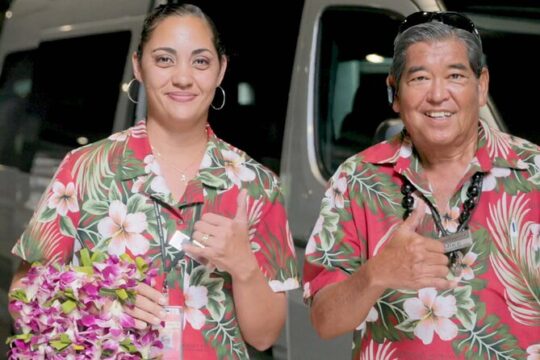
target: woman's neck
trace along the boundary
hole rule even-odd
[[[180,152],[188,153],[192,151],[197,151],[203,147],[205,147],[208,139],[207,128],[206,124],[198,124],[194,126],[174,129],[167,128],[155,121],[147,121],[147,132],[151,146],[158,149],[162,154],[177,154]]]

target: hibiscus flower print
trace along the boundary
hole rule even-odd
[[[140,212],[136,213],[128,214],[126,205],[116,199],[111,204],[109,208],[109,217],[103,218],[98,224],[98,231],[103,237],[111,239],[107,250],[112,254],[120,256],[125,253],[127,248],[134,255],[140,255],[144,254],[148,251],[149,245],[148,241],[142,234],[147,228],[146,214]]]
[[[527,353],[528,355],[527,360],[540,360],[540,344],[536,344],[529,346],[527,349]]]
[[[459,280],[463,279],[466,280],[470,280],[474,279],[475,276],[472,267],[478,256],[479,255],[471,251],[469,251],[464,257],[462,260],[462,269]]]
[[[458,219],[460,214],[460,210],[459,207],[452,207],[449,212],[443,215],[442,218],[443,227],[449,232],[451,233],[455,233],[456,232],[459,225],[459,221]]]
[[[295,289],[299,287],[299,284],[298,279],[294,278],[288,278],[288,279],[284,281],[276,280],[270,280],[269,285],[274,292],[276,292],[287,291],[291,289]]]
[[[122,131],[120,132],[114,133],[108,137],[108,139],[114,141],[121,142],[126,140],[128,136],[128,131]]]
[[[184,297],[185,301],[184,312],[184,327],[188,322],[194,330],[200,330],[203,326],[205,324],[206,318],[201,309],[207,305],[208,301],[208,289],[204,286],[194,286],[190,285],[190,276],[186,274],[184,278]]]
[[[241,187],[241,183],[244,182],[251,181],[255,179],[255,172],[245,166],[245,158],[237,153],[232,151],[224,150],[222,154],[225,161],[225,170],[227,175],[232,182],[239,187]]]
[[[433,288],[425,288],[418,291],[418,298],[413,298],[409,299],[404,302],[404,309],[411,320],[418,320],[413,332],[426,345],[432,343],[434,331],[443,340],[448,341],[457,336],[458,327],[449,319],[457,313],[456,300],[453,295],[443,296],[437,296],[437,291]]]
[[[487,192],[485,191],[490,191],[495,189],[497,184],[497,178],[503,178],[508,177],[511,173],[510,169],[494,167],[484,178],[482,184],[482,191]]]
[[[331,201],[331,206],[336,208],[343,209],[344,207],[345,199],[344,195],[347,189],[347,181],[345,177],[342,177],[332,182],[332,186],[326,191],[325,196]]]
[[[64,216],[69,212],[79,212],[79,207],[77,202],[74,183],[72,182],[68,183],[67,186],[58,181],[55,181],[52,187],[52,193],[48,201],[48,207],[52,209],[56,209],[56,211],[59,215]]]
[[[151,155],[147,155],[144,159],[145,167],[145,172],[146,174],[150,174],[161,175],[161,172],[159,164],[156,160],[155,156],[150,154]]]

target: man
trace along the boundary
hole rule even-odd
[[[492,129],[479,118],[479,108],[487,102],[489,75],[483,60],[481,40],[473,23],[465,16],[452,12],[432,13],[418,11],[405,19],[395,40],[393,65],[387,80],[392,106],[404,123],[405,131],[389,141],[375,145],[345,161],[333,176],[322,202],[321,212],[307,247],[304,274],[304,298],[311,303],[311,321],[321,337],[331,338],[354,330],[353,358],[410,359],[487,358],[510,359],[540,356],[540,170],[540,147]]]

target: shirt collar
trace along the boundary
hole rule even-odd
[[[471,163],[471,167],[476,167],[479,171],[486,172],[490,171],[493,167],[508,168],[520,170],[527,170],[527,165],[516,152],[513,148],[513,144],[510,136],[488,126],[484,121],[480,121],[478,131],[478,144],[476,153]],[[368,163],[384,165],[383,164],[393,165],[397,173],[404,173],[406,169],[419,166],[419,160],[417,154],[413,151],[414,147],[409,136],[404,131],[391,139],[373,146],[364,151],[362,161]]]
[[[152,153],[151,147],[148,139],[145,119],[141,120],[133,127],[115,136],[117,136],[125,139],[126,145],[119,161],[119,177],[122,181],[131,180],[135,180],[136,178],[149,175],[145,162]],[[204,156],[199,171],[199,175],[192,180],[201,182],[205,186],[222,190],[226,190],[233,186],[226,172],[227,162],[224,158],[222,150],[227,148],[227,144],[217,137],[209,125],[207,127],[208,141]]]

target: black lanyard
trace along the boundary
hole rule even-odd
[[[166,240],[164,235],[163,226],[161,219],[161,215],[157,199],[152,198],[157,224],[160,243],[160,247],[162,262],[162,270],[165,275],[170,272],[172,268],[176,265],[183,256],[185,251],[180,251],[180,252],[174,261],[172,259],[169,267],[166,267],[166,261],[167,259],[165,246]],[[194,230],[194,226],[195,222],[199,220],[201,215],[202,203],[197,203],[199,204],[195,204],[195,216],[192,222],[190,232],[190,238],[194,237],[193,236]]]
[[[456,233],[468,228],[468,223],[471,217],[473,211],[479,201],[482,190],[483,176],[485,175],[479,171],[472,176],[471,183],[467,191],[467,198],[464,203],[462,211],[458,218],[459,224]],[[412,212],[412,208],[414,201],[411,195],[414,189],[407,179],[405,179],[401,191],[404,196],[402,204],[405,209],[405,218]],[[421,195],[425,200],[431,211],[434,222],[438,230],[443,237],[450,235],[448,231],[444,228],[440,214],[433,204],[423,195]]]

